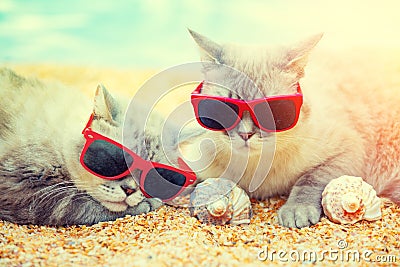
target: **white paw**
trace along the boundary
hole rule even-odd
[[[142,201],[145,199],[146,199],[143,194],[142,194],[140,190],[137,190],[136,192],[128,196],[125,201],[128,205],[132,207],[137,205]]]

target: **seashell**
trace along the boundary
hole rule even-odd
[[[200,183],[199,183],[191,194],[190,199],[190,208],[189,208],[191,215],[197,217],[200,222],[218,225],[223,225],[228,223],[233,224],[243,224],[250,223],[250,219],[252,214],[251,203],[249,198],[245,191],[239,187],[233,182],[230,180],[222,178],[210,178]]]
[[[373,221],[381,218],[381,201],[372,186],[367,183],[360,177],[346,176],[346,175],[332,180],[325,188],[322,194],[322,204],[325,215],[333,222],[344,224],[352,224],[358,221],[363,220]]]

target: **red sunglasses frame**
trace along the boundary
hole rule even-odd
[[[147,194],[144,188],[144,184],[147,174],[151,169],[156,168],[162,168],[170,170],[178,173],[184,175],[186,180],[185,183],[179,191],[173,196],[167,199],[161,200],[165,202],[172,200],[181,193],[187,187],[195,182],[197,178],[195,174],[187,164],[180,158],[178,158],[179,169],[175,168],[174,167],[156,162],[148,161],[142,158],[138,155],[126,147],[119,143],[103,135],[96,132],[91,129],[91,125],[94,119],[94,114],[92,113],[85,127],[82,132],[86,140],[85,144],[82,150],[80,157],[80,162],[83,167],[89,172],[94,175],[103,179],[110,180],[114,180],[122,178],[130,174],[132,170],[137,169],[142,170],[140,178],[140,189],[147,199],[153,197]],[[102,140],[110,143],[120,148],[124,151],[128,153],[133,159],[133,163],[127,170],[120,174],[116,176],[110,177],[101,175],[91,170],[84,162],[84,156],[87,150],[90,146],[95,140]]]
[[[248,110],[250,114],[253,121],[257,127],[266,132],[279,132],[289,130],[293,128],[297,124],[299,117],[300,111],[303,101],[303,95],[299,83],[297,83],[297,92],[293,94],[289,95],[282,95],[270,96],[258,99],[248,101],[244,100],[218,96],[214,96],[201,94],[201,90],[203,86],[204,82],[203,80],[191,94],[191,102],[194,109],[195,115],[198,122],[201,125],[205,128],[215,131],[227,131],[231,130],[236,127],[242,118],[244,111]],[[258,104],[264,102],[270,102],[278,100],[288,100],[292,101],[295,105],[296,114],[296,118],[291,126],[284,129],[276,130],[267,129],[260,124],[257,119],[254,111],[254,107]],[[198,107],[200,102],[206,99],[215,100],[236,105],[238,108],[237,118],[235,122],[229,128],[217,129],[211,128],[201,122],[199,115],[199,111]]]

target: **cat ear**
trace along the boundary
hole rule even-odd
[[[201,50],[201,59],[205,61],[211,61],[213,62],[222,64],[223,63],[221,58],[222,56],[222,50],[223,52],[222,46],[212,41],[206,37],[190,29],[188,29],[189,32],[195,41],[197,43]]]
[[[299,76],[303,76],[304,72],[304,68],[307,63],[309,53],[316,45],[319,42],[323,35],[323,33],[319,33],[319,34],[314,35],[292,47],[288,50],[286,55],[287,59],[286,69],[297,72]]]
[[[105,87],[101,84],[100,83],[97,88],[94,99],[94,107],[93,111],[96,116],[103,118],[106,120],[111,122],[116,120],[117,117],[119,113],[119,106],[117,102],[111,95]]]

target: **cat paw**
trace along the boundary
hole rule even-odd
[[[132,215],[145,214],[149,212],[157,209],[163,204],[159,199],[153,198],[146,198],[134,207],[130,208],[132,209]]]
[[[278,211],[278,220],[280,225],[291,228],[297,227],[298,228],[308,227],[317,223],[318,223],[322,215],[322,208],[311,205],[289,204],[287,203],[281,207]]]
[[[145,200],[149,203],[150,207],[150,211],[152,211],[157,209],[163,205],[163,203],[160,199],[156,198],[150,198]]]

